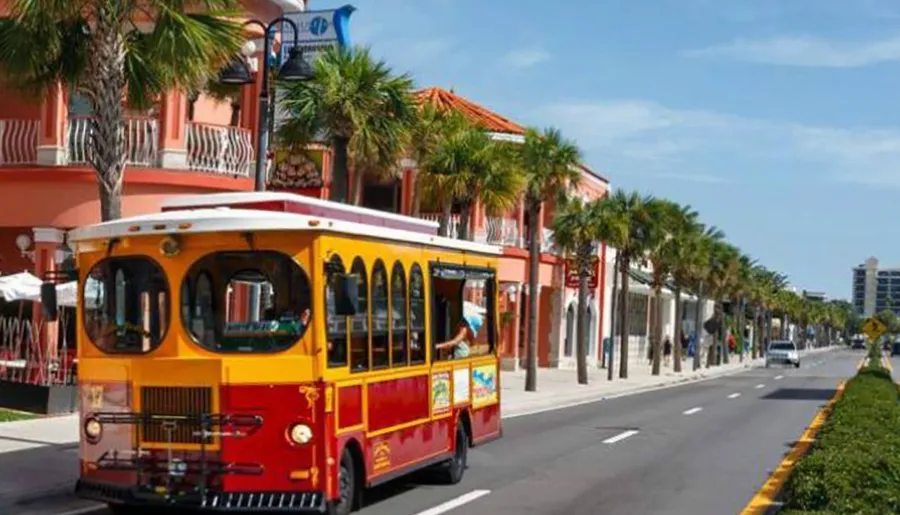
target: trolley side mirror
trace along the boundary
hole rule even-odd
[[[359,284],[355,276],[346,274],[336,274],[333,278],[334,296],[336,315],[341,316],[353,316],[357,314],[357,308],[359,301]]]
[[[42,314],[45,321],[52,322],[56,321],[58,317],[58,306],[56,284],[52,282],[43,282],[41,286],[41,296]]]

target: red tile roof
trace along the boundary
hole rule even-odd
[[[455,110],[468,118],[471,122],[481,126],[484,130],[501,133],[524,135],[526,129],[518,124],[450,91],[436,87],[432,87],[415,92],[415,98],[421,104],[429,104],[439,110]]]

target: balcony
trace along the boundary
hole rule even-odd
[[[187,122],[186,127],[186,156],[184,169],[202,173],[236,177],[250,177],[254,158],[254,150],[250,131],[242,128]],[[0,166],[38,165],[39,120],[0,119]],[[162,150],[160,146],[159,120],[149,117],[128,117],[123,124],[126,152],[126,164],[131,167],[158,168],[162,167]],[[65,154],[62,166],[90,166],[91,118],[74,116],[68,120],[65,137]]]

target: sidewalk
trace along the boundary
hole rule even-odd
[[[70,493],[78,473],[78,415],[15,422],[0,423],[0,513],[15,513],[14,505]],[[590,402],[732,374],[763,364],[762,360],[752,361],[746,357],[743,363],[734,361],[728,365],[690,372],[691,362],[686,359],[683,373],[677,374],[666,368],[660,376],[651,376],[649,366],[629,366],[629,379],[606,381],[606,371],[594,368],[590,372],[590,385],[577,385],[576,370],[538,369],[538,392],[524,392],[524,371],[502,372],[501,379],[502,410],[504,419],[573,404]],[[825,351],[830,349],[817,349],[803,352],[803,356]]]

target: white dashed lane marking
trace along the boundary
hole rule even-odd
[[[629,430],[621,433],[615,436],[606,439],[602,442],[606,444],[611,444],[619,442],[626,439],[639,433],[639,431],[635,430]]]
[[[703,410],[703,408],[701,407],[694,407],[683,412],[684,415],[692,415],[697,413]]]

